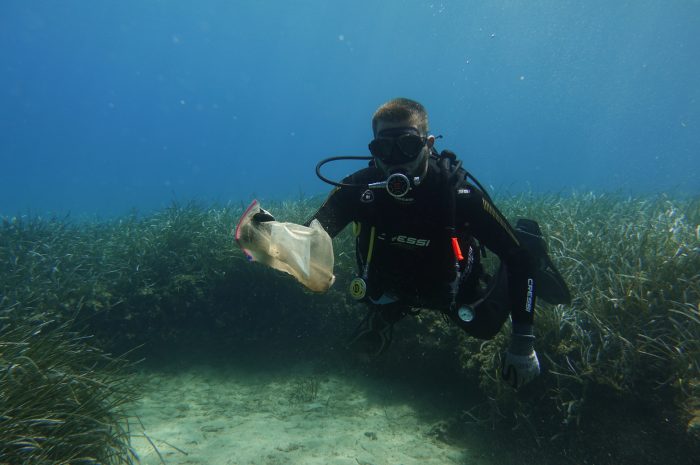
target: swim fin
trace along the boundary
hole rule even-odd
[[[571,304],[571,294],[564,279],[550,258],[547,251],[547,246],[542,235],[539,225],[536,221],[528,219],[518,219],[515,230],[516,235],[521,244],[530,252],[535,259],[537,268],[535,279],[536,285],[536,295],[551,304]]]

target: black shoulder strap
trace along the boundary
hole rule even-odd
[[[461,168],[462,162],[459,160],[454,152],[448,150],[444,150],[438,154],[434,149],[433,155],[437,158],[437,162],[440,169],[441,182],[443,189],[443,194],[445,211],[444,215],[445,219],[445,227],[449,237],[454,237],[455,233],[456,207],[456,188],[459,183],[466,178],[466,172]]]
[[[493,204],[489,195],[477,179],[462,167],[462,162],[453,151],[445,150],[439,153],[433,149],[433,155],[437,159],[440,170],[444,188],[445,207],[446,209],[444,214],[446,231],[453,237],[456,232],[456,205],[457,187],[460,183],[469,181],[470,178],[489,203]],[[482,244],[479,245],[482,256],[486,256],[486,251]]]
[[[458,159],[455,153],[449,150],[444,150],[438,154],[435,150],[434,154],[440,162],[441,169],[446,169],[450,171],[450,176],[455,178],[451,180],[456,185],[463,180],[471,180],[489,202],[494,203],[486,190],[476,178],[462,166],[462,161]]]

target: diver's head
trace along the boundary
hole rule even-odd
[[[374,159],[376,166],[386,174],[402,173],[408,176],[423,177],[427,170],[429,156],[435,140],[434,135],[428,135],[428,119],[426,110],[421,104],[412,100],[401,98],[397,98],[389,101],[378,108],[372,119],[372,127],[375,138],[369,143],[369,149]]]

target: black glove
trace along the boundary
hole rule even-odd
[[[259,212],[253,215],[252,220],[256,222],[263,222],[276,221],[276,220],[273,215],[269,212],[261,208]]]

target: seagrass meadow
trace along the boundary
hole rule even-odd
[[[641,197],[587,193],[563,196],[530,194],[496,197],[496,203],[511,221],[521,217],[536,219],[542,227],[552,257],[567,280],[574,298],[571,306],[553,306],[538,301],[536,320],[537,349],[543,369],[542,375],[518,393],[502,384],[497,375],[509,328],[488,343],[469,338],[433,312],[425,311],[396,326],[393,346],[387,354],[371,362],[356,362],[344,347],[345,339],[364,313],[344,292],[355,271],[353,241],[348,230],[335,240],[337,282],[326,295],[305,293],[292,279],[246,261],[231,234],[244,207],[179,203],[151,214],[99,220],[28,216],[4,217],[0,226],[0,464],[135,463],[139,460],[129,444],[138,420],[129,416],[129,407],[140,395],[134,372],[147,373],[151,364],[181,358],[215,360],[273,352],[296,359],[321,359],[330,367],[359,366],[370,375],[399,377],[408,372],[438,373],[448,389],[478,391],[445,422],[441,436],[447,442],[468,435],[494,447],[501,463],[661,463],[692,464],[700,451],[700,199],[660,195]],[[319,204],[320,198],[262,204],[282,221],[302,222]],[[318,388],[317,380],[298,382],[299,389]]]

